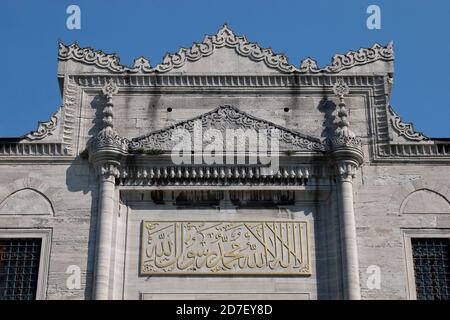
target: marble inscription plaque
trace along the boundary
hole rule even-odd
[[[169,275],[192,274],[218,275],[237,274],[311,275],[308,221],[290,221],[146,221],[142,222],[141,247],[141,275],[152,275],[159,274]]]

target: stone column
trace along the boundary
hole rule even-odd
[[[336,165],[338,173],[336,176],[337,180],[337,185],[339,200],[340,225],[343,261],[343,268],[344,272],[343,277],[343,282],[345,286],[345,291],[344,298],[347,299],[356,300],[361,299],[360,289],[359,265],[355,218],[353,202],[353,176],[357,168],[354,163],[340,160]]]
[[[129,141],[119,136],[113,129],[113,109],[112,96],[118,92],[117,86],[111,81],[103,87],[103,93],[106,98],[106,102],[103,111],[103,127],[101,131],[88,142],[89,159],[96,170],[99,178],[98,208],[96,238],[96,250],[94,274],[94,285],[92,297],[101,300],[110,298],[110,285],[112,281],[110,278],[113,232],[115,213],[115,204],[116,180],[119,176],[119,169],[122,156],[127,153]]]
[[[110,267],[111,261],[113,228],[114,224],[115,188],[115,180],[118,172],[117,163],[106,162],[98,166],[97,170],[99,174],[99,199],[98,206],[96,248],[96,257],[94,275],[94,291],[93,298],[97,300],[104,300],[109,298]]]
[[[336,179],[338,196],[340,223],[341,242],[343,261],[343,270],[344,298],[354,300],[361,299],[360,288],[359,267],[357,241],[355,217],[353,202],[353,179],[359,166],[363,163],[363,155],[361,146],[361,142],[349,128],[348,113],[344,99],[344,96],[349,93],[349,88],[342,79],[338,79],[333,88],[334,93],[339,99],[338,117],[340,118],[335,133],[330,139],[330,153]]]

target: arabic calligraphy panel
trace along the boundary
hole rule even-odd
[[[191,274],[225,275],[230,274],[246,274],[311,275],[308,221],[161,221],[144,221],[142,225],[141,262],[141,275],[150,275],[161,274],[168,275]]]

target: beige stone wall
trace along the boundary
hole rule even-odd
[[[29,229],[39,232],[40,229],[51,229],[52,240],[50,249],[49,266],[48,282],[46,290],[48,299],[85,299],[90,297],[91,293],[92,270],[93,266],[96,213],[97,207],[97,194],[96,181],[85,160],[68,164],[28,164],[0,165],[0,175],[2,179],[0,189],[0,202],[4,204],[11,200],[11,193],[21,190],[33,190],[36,196],[21,199],[21,206],[10,212],[5,207],[0,214],[0,229]],[[66,282],[70,274],[66,274],[66,270],[71,264],[80,267],[82,285],[81,289],[68,290]],[[40,202],[43,198],[51,204],[52,210],[43,214]]]
[[[407,299],[407,274],[404,237],[403,230],[410,229],[431,229],[450,228],[450,222],[448,214],[441,212],[446,203],[448,211],[450,205],[447,200],[437,201],[431,194],[439,194],[450,200],[450,190],[447,177],[450,173],[450,168],[445,165],[426,166],[412,165],[367,165],[362,168],[362,174],[358,177],[355,190],[355,211],[357,226],[359,258],[360,264],[362,297],[370,299]],[[424,202],[424,212],[410,213],[403,213],[404,201],[413,193],[423,189],[428,190],[425,196],[421,198]],[[381,290],[371,290],[367,288],[366,281],[368,277],[366,270],[369,265],[378,265],[381,269]]]

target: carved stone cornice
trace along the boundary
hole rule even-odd
[[[100,50],[95,50],[91,48],[82,48],[76,43],[69,45],[59,43],[58,57],[60,61],[74,60],[89,65],[94,65],[101,69],[105,69],[113,73],[165,73],[183,66],[187,62],[192,62],[211,55],[218,48],[226,47],[234,49],[238,55],[249,58],[253,61],[263,61],[267,67],[271,68],[283,73],[326,74],[334,74],[353,67],[363,65],[377,61],[394,61],[394,54],[392,42],[385,46],[375,43],[371,48],[362,48],[356,51],[350,51],[344,54],[338,54],[333,57],[330,65],[319,69],[315,60],[309,57],[301,62],[299,68],[288,62],[286,55],[274,53],[271,48],[261,48],[257,42],[249,42],[245,36],[238,36],[225,24],[215,35],[205,37],[202,42],[193,44],[190,48],[180,48],[177,53],[166,54],[162,62],[153,68],[145,57],[135,59],[133,66],[129,67],[120,64],[120,60],[116,54],[107,54]]]
[[[424,135],[420,132],[415,131],[413,125],[414,124],[403,122],[400,117],[393,109],[391,106],[388,106],[389,111],[391,116],[390,120],[394,130],[400,136],[402,136],[411,141],[422,141],[429,140],[429,138]]]

